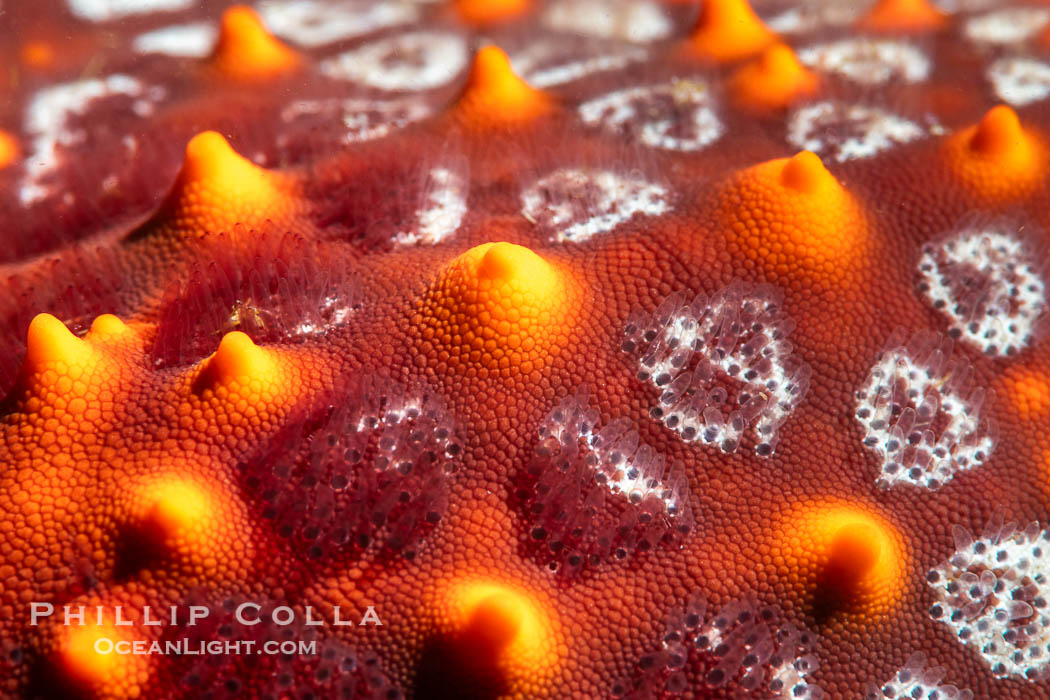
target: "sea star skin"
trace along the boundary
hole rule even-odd
[[[347,4],[359,30],[315,44],[270,2],[271,37],[251,10],[194,2],[118,17],[122,2],[51,2],[5,6],[1,171],[4,238],[0,382],[7,393],[0,443],[0,693],[12,697],[538,697],[781,697],[792,688],[771,687],[771,649],[715,678],[716,646],[749,626],[742,617],[711,633],[718,615],[755,613],[771,631],[800,630],[785,653],[817,661],[801,675],[828,698],[855,698],[927,664],[944,668],[943,682],[983,698],[1044,698],[1049,680],[1000,671],[930,608],[949,599],[934,586],[971,564],[955,551],[996,519],[1049,522],[1050,349],[1041,316],[1008,346],[973,334],[944,342],[964,312],[934,297],[967,291],[983,271],[951,271],[948,241],[993,264],[1000,279],[1047,277],[1047,104],[1005,106],[986,70],[1002,54],[1046,55],[1050,42],[1040,31],[1005,41],[986,8],[886,1],[841,23],[831,7],[785,15],[782,3],[656,3],[656,35],[638,40],[629,21],[584,40],[552,26],[556,3],[387,3],[389,25],[365,21],[369,3]],[[868,441],[883,360],[924,371],[941,406],[973,417],[931,485],[911,476],[884,439]],[[798,383],[768,436],[757,431],[772,404],[753,404],[736,440],[687,435],[660,397],[696,367],[692,388],[737,387],[749,379],[719,379],[734,362]],[[337,55],[418,31],[446,31],[474,52],[424,89],[393,91],[331,76]],[[295,658],[98,655],[95,639],[229,639],[319,639],[325,654]],[[786,128],[793,110],[827,100],[884,109],[915,125],[878,145],[847,143],[856,123],[816,132],[822,144],[793,144]],[[536,88],[512,72],[532,43],[555,37],[565,59],[643,51],[646,58]],[[762,334],[702,323],[733,313],[771,319],[769,367],[753,364],[739,345],[701,358],[719,338]],[[130,47],[145,32],[201,22],[214,32],[202,55],[135,54]],[[229,615],[243,600],[331,619],[335,605],[355,624],[237,626]],[[1035,283],[1020,291],[987,288],[968,324],[1013,317],[1022,291],[1045,306]],[[145,626],[141,608],[200,605],[211,611],[205,625]],[[613,442],[656,474],[644,488],[616,476]],[[540,188],[547,214],[523,214],[523,192],[559,171],[569,193]],[[880,85],[856,80],[854,68],[874,55],[890,76]],[[605,182],[648,197],[620,217]],[[665,382],[646,361],[689,350]],[[87,606],[89,625],[61,626],[62,605]],[[604,216],[580,241],[561,235],[569,222]],[[855,56],[835,43],[854,35],[882,43]],[[628,116],[595,102],[630,88]],[[972,232],[999,232],[1017,247],[974,244]],[[54,604],[57,615],[30,625],[31,602]],[[577,529],[549,513],[567,502],[581,520]],[[48,89],[88,81],[81,101]],[[383,626],[356,625],[371,605]],[[930,440],[945,440],[944,420],[929,425]],[[940,266],[919,271],[925,250]],[[116,625],[116,605],[136,624]],[[992,525],[985,541],[1009,541]],[[1016,541],[1039,542],[1038,526]]]

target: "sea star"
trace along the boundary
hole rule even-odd
[[[253,7],[187,0],[44,0],[3,4],[0,175],[3,212],[0,384],[7,395],[0,432],[0,693],[7,697],[1040,698],[1050,694],[1050,342],[1046,334],[1050,54],[1050,7],[975,0],[843,2],[596,0],[261,0]]]

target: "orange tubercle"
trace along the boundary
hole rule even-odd
[[[31,321],[27,336],[27,351],[23,370],[30,375],[40,375],[50,372],[76,379],[97,369],[104,360],[98,349],[101,344],[113,338],[126,338],[130,330],[121,320],[110,314],[104,314],[97,317],[84,339],[76,337],[61,320],[48,313],[40,313]]]
[[[948,15],[926,0],[879,0],[859,23],[860,27],[878,31],[899,32],[922,31],[937,29],[945,25]]]
[[[789,274],[797,267],[827,279],[838,280],[850,274],[851,266],[862,258],[867,245],[867,220],[861,206],[824,166],[819,157],[811,152],[803,151],[793,157],[773,160],[748,168],[730,179],[721,196],[718,211],[731,247],[779,274]]]
[[[786,513],[774,547],[783,562],[785,576],[812,606],[814,614],[823,617],[839,613],[855,613],[870,617],[888,614],[901,595],[905,581],[906,559],[904,541],[896,527],[882,516],[863,506],[837,501],[824,501],[799,505]]]
[[[202,521],[214,516],[213,510],[208,502],[208,496],[201,488],[190,482],[176,478],[166,482],[153,485],[148,495],[149,505],[147,517],[167,538],[175,538],[193,529]]]
[[[1001,381],[1003,393],[1009,401],[1009,405],[1020,415],[1023,420],[1034,420],[1045,418],[1050,412],[1050,377],[1044,372],[1019,366],[1010,366],[1005,372]]]
[[[481,580],[461,580],[452,584],[444,594],[444,610],[438,625],[444,629],[455,654],[481,676],[494,677],[512,695],[526,697],[540,691],[540,687],[533,687],[534,683],[558,670],[561,654],[554,614],[535,593],[519,585]]]
[[[207,388],[216,389],[220,387],[236,387],[258,391],[265,387],[274,390],[280,382],[280,370],[276,358],[272,355],[273,351],[256,346],[249,336],[239,330],[224,335],[217,350],[203,362],[201,378]]]
[[[142,543],[158,561],[171,560],[181,573],[190,577],[214,582],[246,575],[253,552],[252,539],[247,533],[245,525],[249,520],[241,502],[220,485],[211,485],[189,475],[198,468],[180,459],[171,459],[168,471],[147,477],[133,488],[131,505],[132,519]]]
[[[270,78],[295,71],[302,62],[297,53],[270,34],[255,10],[247,6],[235,6],[227,9],[221,19],[218,43],[210,60],[212,65],[224,76],[237,80],[249,80]]]
[[[945,145],[945,154],[949,165],[958,180],[977,196],[990,203],[1004,203],[1014,201],[1028,195],[1042,179],[1047,157],[1046,147],[1042,137],[1035,132],[1022,126],[1016,114],[1009,106],[1001,105],[992,109],[975,125],[962,129],[949,137]]]
[[[553,99],[545,93],[531,86],[514,72],[507,54],[497,46],[489,45],[479,49],[472,64],[465,88],[456,105],[464,119],[472,124],[480,126],[495,126],[529,121],[550,111],[553,107]]]
[[[217,440],[233,449],[241,450],[250,448],[249,436],[268,432],[296,406],[322,388],[330,378],[308,352],[290,348],[257,347],[244,332],[234,331],[224,335],[216,351],[180,376],[165,399],[175,405],[178,424],[198,440],[208,439]]]
[[[761,20],[746,0],[708,0],[702,4],[700,16],[688,40],[689,49],[696,55],[722,62],[734,61],[754,55],[776,41],[777,37]]]
[[[477,26],[482,26],[520,17],[530,9],[531,3],[527,0],[456,0],[455,9],[460,19],[469,24]]]
[[[27,339],[27,352],[24,368],[31,373],[38,373],[53,365],[74,366],[82,366],[94,360],[93,352],[86,340],[77,337],[57,318],[47,313],[40,313],[30,323]]]
[[[553,355],[566,346],[571,335],[571,319],[577,291],[567,273],[525,247],[500,242],[482,244],[467,251],[449,264],[429,291],[421,298],[413,324],[423,330],[422,363],[429,356],[461,371],[483,371],[487,374],[529,374],[546,366]]]
[[[0,170],[14,163],[21,156],[21,151],[18,141],[14,135],[4,130],[0,130]]]
[[[69,684],[93,697],[118,698],[138,698],[148,682],[150,674],[149,656],[143,654],[117,653],[114,648],[118,643],[130,644],[138,638],[130,627],[114,625],[114,610],[104,610],[103,624],[98,624],[96,606],[84,606],[83,624],[79,624],[75,621],[61,629],[57,652],[59,670]],[[56,617],[63,618],[63,608],[56,605]],[[77,605],[69,605],[74,612],[79,612]]]
[[[159,226],[180,236],[201,237],[210,233],[229,232],[238,224],[257,225],[268,219],[275,222],[281,221],[298,209],[297,190],[291,179],[281,174],[267,171],[235,152],[223,136],[213,131],[205,131],[192,138],[187,145],[183,164],[165,203],[154,219]]]
[[[50,67],[54,61],[55,55],[54,47],[50,43],[40,40],[36,40],[23,43],[20,52],[20,59],[24,65],[37,69],[42,69]]]
[[[791,49],[786,44],[778,43],[768,48],[758,57],[738,69],[731,79],[730,86],[737,103],[746,108],[757,110],[770,110],[786,107],[800,98],[814,94],[819,83],[814,73],[801,64]]]

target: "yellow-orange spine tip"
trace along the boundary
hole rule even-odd
[[[1024,149],[1025,139],[1018,116],[1011,108],[1004,105],[999,105],[988,112],[977,125],[970,140],[971,149],[976,153],[993,158],[1008,157],[1013,154],[1019,149]]]
[[[256,186],[262,185],[265,179],[264,170],[249,161],[234,151],[226,139],[220,134],[214,131],[205,131],[193,137],[188,143],[185,150],[185,156],[179,176],[186,182],[205,182],[218,184],[222,180],[238,183],[245,179],[253,181]]]
[[[530,591],[499,583],[477,582],[462,582],[454,587],[446,601],[445,624],[451,626],[447,639],[452,652],[448,661],[471,685],[484,684],[504,688],[508,695],[532,697],[541,689],[534,685],[544,677],[555,672],[560,664],[560,648],[557,628],[551,611]]]
[[[275,367],[275,361],[268,350],[258,347],[244,332],[234,331],[224,335],[215,353],[206,360],[205,370],[210,380],[218,384],[227,384],[245,380],[262,379],[270,376]]]
[[[892,524],[880,516],[852,504],[834,502],[811,504],[793,509],[781,534],[780,551],[788,567],[787,576],[804,590],[816,616],[825,617],[840,613],[851,613],[873,616],[887,614],[901,595],[905,566],[905,550],[902,537]]]
[[[490,45],[478,49],[471,67],[465,88],[457,104],[463,116],[470,123],[484,126],[516,123],[530,120],[550,111],[554,105],[553,100],[548,94],[531,86],[514,72],[507,54],[498,46]]]
[[[959,131],[948,138],[946,148],[949,163],[957,177],[974,192],[985,199],[998,202],[1008,202],[1025,196],[1041,181],[1046,160],[1046,147],[1041,137],[1022,126],[1016,113],[1009,106],[1001,105],[990,110],[977,124]]]
[[[270,78],[292,72],[300,66],[301,60],[297,53],[270,34],[255,10],[246,6],[232,6],[225,11],[221,19],[219,38],[210,63],[224,76],[237,80],[248,80]]]
[[[212,130],[195,135],[187,144],[184,160],[165,207],[158,213],[157,222],[161,227],[196,236],[231,230],[238,223],[253,224],[266,219],[277,221],[294,206],[294,186],[290,178],[279,173],[269,172],[235,152],[223,136]]]
[[[20,53],[20,58],[23,64],[29,67],[37,69],[43,69],[48,67],[53,63],[55,56],[54,47],[50,44],[44,41],[29,41],[22,46]]]
[[[437,360],[446,369],[455,368],[477,374],[527,375],[544,367],[568,342],[572,334],[572,315],[579,302],[578,290],[566,271],[552,264],[526,247],[501,242],[482,244],[467,251],[449,263],[418,303],[418,312],[412,324],[422,335],[421,342],[413,346],[421,365]]]
[[[531,5],[530,0],[455,0],[455,10],[460,19],[464,22],[475,26],[483,26],[498,23],[519,17],[527,12]]]
[[[95,613],[95,606],[85,606],[85,624],[73,624],[64,628],[57,650],[59,672],[69,684],[93,697],[118,698],[137,698],[149,679],[149,661],[145,655],[114,654],[108,644],[134,640],[135,635],[129,631],[130,627],[118,627],[108,620],[99,625],[92,617]]]
[[[760,56],[740,67],[731,78],[730,88],[737,104],[742,107],[758,111],[783,108],[804,97],[814,94],[817,90],[818,82],[816,75],[802,65],[792,50],[786,44],[778,43],[766,49]]]
[[[828,171],[819,157],[810,151],[803,151],[784,161],[780,179],[784,187],[803,193],[817,193],[826,188],[837,188],[838,184],[833,175]]]
[[[95,318],[90,328],[88,338],[101,338],[122,336],[130,330],[130,329],[123,321],[113,314],[103,314]]]
[[[14,163],[20,157],[20,149],[19,144],[14,135],[4,130],[0,130],[0,170]]]
[[[28,372],[37,372],[53,364],[62,364],[68,367],[86,365],[92,356],[92,350],[86,341],[74,335],[61,320],[48,313],[40,313],[32,319],[28,329],[25,367]]]
[[[150,492],[144,499],[148,504],[143,520],[147,531],[161,541],[169,541],[187,535],[195,529],[201,527],[214,516],[206,495],[198,486],[186,480],[174,478],[151,486]]]
[[[123,562],[128,572],[134,569],[156,565],[204,577],[211,582],[241,579],[249,568],[255,549],[243,504],[223,485],[188,477],[186,472],[201,465],[189,463],[178,457],[173,457],[165,464],[169,471],[149,476],[129,489],[131,501],[127,546],[131,555]]]
[[[776,41],[777,37],[761,20],[746,0],[704,0],[696,26],[687,41],[691,52],[699,56],[721,62],[736,61],[756,54]]]
[[[947,23],[947,15],[927,0],[879,0],[859,22],[860,28],[878,31],[897,32],[914,32],[939,29]]]
[[[1022,419],[1028,421],[1044,418],[1050,413],[1050,375],[1038,369],[1015,365],[1006,369],[1000,381],[1001,387],[1001,394],[1007,397],[1011,406]]]
[[[849,278],[855,268],[853,263],[863,259],[867,244],[867,219],[861,206],[827,169],[815,153],[804,151],[792,157],[764,162],[739,172],[728,181],[720,196],[719,212],[731,251],[751,258],[777,274],[786,274],[797,268],[804,268],[808,273],[837,283]]]

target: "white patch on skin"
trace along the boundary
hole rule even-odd
[[[318,319],[304,321],[290,331],[293,336],[306,336],[321,335],[334,328],[344,326],[349,318],[353,314],[355,307],[344,299],[334,296],[325,296],[321,302],[318,312]]]
[[[766,20],[767,26],[773,31],[780,34],[801,33],[809,32],[828,27],[839,27],[853,24],[865,14],[872,3],[859,0],[804,0],[796,6]]]
[[[780,308],[780,295],[771,287],[734,283],[711,297],[701,294],[688,303],[682,294],[671,295],[653,314],[633,316],[626,325],[622,349],[638,359],[638,379],[650,382],[661,391],[657,404],[650,411],[649,415],[680,435],[685,442],[703,441],[727,453],[736,452],[747,429],[754,434],[754,452],[763,457],[773,456],[778,440],[778,430],[799,405],[809,385],[810,367],[792,354],[792,346],[787,339],[793,325]]]
[[[864,696],[864,700],[913,700],[917,698],[938,698],[938,700],[972,700],[974,694],[968,690],[961,690],[953,685],[939,685],[947,670],[940,667],[926,668],[926,655],[921,652],[915,652],[909,656],[902,668],[898,670],[892,679],[879,687],[870,684]]]
[[[988,77],[999,97],[1006,102],[1016,107],[1025,106],[1046,99],[1050,94],[1050,65],[1033,59],[1014,57],[1006,57],[993,62],[988,69]]]
[[[562,400],[549,415],[540,429],[540,444],[559,461],[563,459],[578,460],[592,473],[594,482],[614,496],[644,510],[651,510],[651,504],[660,503],[659,514],[672,519],[682,515],[691,520],[691,513],[685,492],[688,487],[679,464],[668,465],[665,456],[640,441],[639,433],[630,419],[618,418],[601,427],[599,413],[577,397],[570,396]]]
[[[933,591],[934,603],[930,609],[931,617],[948,627],[956,639],[980,657],[996,678],[1011,678],[1033,682],[1045,680],[1050,676],[1050,534],[1037,521],[1018,531],[1013,523],[1003,526],[1000,515],[976,541],[965,529],[957,525],[951,529],[956,548],[951,558],[929,572],[926,581]]]
[[[1030,344],[1036,323],[1045,314],[1047,306],[1045,285],[1021,241],[1008,234],[992,230],[968,230],[936,245],[925,245],[919,264],[919,271],[922,281],[920,288],[929,303],[948,317],[952,336],[960,338],[987,354],[1001,356],[1014,354]]]
[[[367,0],[350,0],[336,4],[314,0],[264,0],[257,4],[257,9],[265,24],[277,35],[306,47],[318,47],[341,40],[363,35],[379,29],[415,22],[420,14],[413,4],[392,1],[374,2]]]
[[[636,46],[596,47],[588,50],[587,41],[556,39],[532,41],[521,51],[511,57],[513,69],[531,85],[538,88],[545,88],[560,85],[581,79],[597,73],[621,69],[631,64],[645,60],[649,56],[645,48]]]
[[[32,138],[32,148],[25,160],[26,179],[19,191],[21,203],[28,206],[50,195],[51,190],[42,183],[58,166],[58,148],[74,145],[85,138],[83,131],[69,131],[67,123],[72,114],[83,114],[94,101],[120,95],[136,98],[132,105],[132,111],[143,118],[152,114],[153,105],[163,97],[164,91],[157,87],[148,88],[136,79],[126,75],[116,74],[104,78],[79,81],[52,86],[36,93],[28,105],[25,118],[25,129]]]
[[[447,168],[435,168],[430,171],[428,180],[429,188],[425,205],[415,213],[419,222],[415,231],[398,233],[394,238],[394,243],[398,245],[417,245],[422,244],[433,245],[441,242],[457,231],[467,211],[467,200],[468,182],[465,178]]]
[[[722,135],[724,127],[714,111],[714,100],[706,83],[696,80],[675,79],[668,83],[630,88],[604,95],[580,105],[579,113],[583,122],[589,126],[600,126],[614,133],[627,135],[649,146],[675,151],[697,151],[712,143]]]
[[[929,60],[917,47],[901,41],[861,38],[840,40],[829,43],[812,46],[799,50],[798,59],[808,67],[827,73],[834,73],[864,85],[880,85],[895,81],[914,83],[927,79],[930,68]]]
[[[337,119],[343,122],[347,130],[344,137],[344,143],[355,143],[381,138],[414,122],[420,121],[432,115],[432,109],[423,101],[412,98],[384,101],[351,98],[344,100],[335,99],[297,101],[282,111],[282,120],[288,123],[304,117],[319,116],[325,119]]]
[[[375,88],[391,91],[418,91],[436,88],[448,83],[464,69],[469,59],[466,42],[462,36],[447,32],[419,31],[381,39],[323,61],[320,65],[320,72],[330,78],[359,82]]]
[[[810,150],[826,158],[831,158],[838,162],[870,157],[887,150],[898,144],[908,143],[924,136],[926,132],[916,124],[882,109],[861,105],[826,101],[808,105],[798,110],[789,118],[787,130],[788,140],[799,149]]]
[[[779,622],[780,615],[772,608],[757,606],[752,600],[731,601],[708,618],[706,600],[697,593],[692,595],[685,609],[673,612],[659,649],[646,655],[653,661],[641,669],[640,679],[622,684],[628,692],[616,693],[615,697],[636,697],[629,691],[636,682],[646,688],[661,687],[669,692],[660,696],[679,696],[689,689],[689,683],[682,671],[683,667],[695,670],[703,680],[700,688],[709,688],[722,696],[730,686],[736,691],[727,694],[732,697],[779,698],[786,700],[822,700],[826,695],[811,677],[821,666],[814,650],[817,636],[786,622]]]
[[[614,230],[620,224],[639,214],[658,216],[670,210],[667,188],[638,178],[622,175],[611,171],[572,169],[563,169],[554,172],[537,181],[522,194],[522,214],[530,221],[554,232],[552,239],[558,242],[583,242],[598,234]]]
[[[616,39],[634,42],[648,42],[666,38],[673,28],[670,20],[658,4],[650,2],[632,2],[625,0],[557,0],[544,11],[542,18],[544,25],[551,29],[605,39]]]
[[[990,9],[1000,4],[1002,0],[935,0],[934,4],[941,9],[950,13],[975,12]]]
[[[863,445],[875,453],[880,463],[880,473],[876,483],[881,489],[905,483],[931,490],[939,488],[959,472],[980,467],[995,449],[994,429],[980,418],[987,391],[972,386],[973,370],[965,360],[950,361],[951,343],[932,333],[916,335],[907,345],[900,338],[890,342],[890,348],[881,353],[864,386],[856,392],[856,418],[864,430]]]
[[[1021,43],[1034,36],[1050,23],[1050,10],[1045,8],[1027,7],[1017,7],[993,11],[986,14],[971,18],[965,23],[964,32],[971,41],[1000,45]]]
[[[134,39],[133,48],[137,53],[144,54],[158,53],[176,57],[201,58],[210,55],[215,45],[218,33],[217,29],[212,23],[200,22],[166,27],[141,34]]]
[[[195,0],[66,0],[72,13],[79,18],[95,22],[105,22],[131,15],[184,10],[193,6]]]

